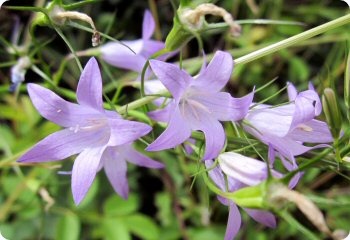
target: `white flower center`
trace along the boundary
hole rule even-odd
[[[78,124],[73,127],[68,128],[75,133],[76,133],[80,131],[92,131],[100,129],[106,126],[107,122],[107,119],[103,118],[99,118],[101,119],[88,119],[87,121],[87,125],[83,126],[81,126]]]
[[[200,112],[203,111],[209,113],[210,113],[210,110],[203,104],[197,100],[195,100],[189,97],[183,97],[185,98],[181,99],[179,104],[180,110],[183,116],[185,116],[189,114],[193,115],[198,121],[200,118]]]

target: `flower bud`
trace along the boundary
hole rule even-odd
[[[342,124],[342,119],[341,114],[337,100],[334,91],[330,88],[326,88],[322,97],[323,110],[324,110],[327,122],[330,127],[330,128],[332,135],[335,139],[339,138],[340,133]]]

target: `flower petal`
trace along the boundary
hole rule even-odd
[[[279,154],[280,160],[281,158],[282,163],[284,166],[288,171],[292,171],[298,168],[298,166],[294,157],[289,158],[291,159],[286,159],[283,155]],[[292,189],[293,188],[296,186],[303,174],[303,172],[300,172],[299,170],[299,172],[294,175],[294,176],[290,181],[288,185],[288,187]]]
[[[310,89],[306,91],[300,92],[298,96],[308,99],[313,105],[314,107],[315,116],[317,116],[321,113],[322,109],[322,104],[318,94],[315,90],[312,84],[309,84],[309,87]]]
[[[229,93],[223,92],[218,93],[204,94],[197,94],[191,97],[191,99],[195,100],[207,107],[212,116],[216,119],[222,121],[238,121],[244,118],[247,113],[252,102],[253,97],[253,93],[247,95],[247,96],[240,98],[233,98]]]
[[[169,91],[176,100],[179,100],[186,89],[189,85],[192,80],[192,77],[182,70],[181,70],[176,66],[174,64],[166,63],[161,61],[155,60],[150,60],[150,65],[153,71],[158,78],[164,85]]]
[[[232,152],[227,152],[220,154],[218,158],[220,166],[223,172],[228,176],[247,185],[251,186],[256,185],[260,183],[267,178],[267,164],[264,162]]]
[[[307,122],[311,120],[316,116],[320,114],[321,109],[320,104],[320,100],[316,92],[309,90],[299,93],[295,100],[295,111],[293,115],[293,119],[291,124],[290,129],[291,130],[298,126],[300,124]]]
[[[256,109],[254,108],[246,114],[245,120],[249,122],[249,126],[250,125],[254,127],[252,128],[246,125],[244,127],[247,131],[256,136],[256,132],[259,132],[261,134],[270,134],[271,136],[282,137],[287,135],[290,129],[292,121],[292,115],[295,108],[294,104],[289,104],[284,106],[272,108],[266,108]]]
[[[160,41],[150,40],[145,40],[143,43],[143,48],[141,52],[141,55],[145,57],[147,59],[151,57],[152,55],[165,47],[165,45],[164,43]],[[159,60],[164,60],[171,56],[171,54],[165,54],[167,55],[163,55],[157,58]]]
[[[271,228],[275,228],[276,226],[276,219],[274,215],[272,213],[265,211],[253,209],[244,208],[244,209],[247,213],[250,216],[256,221],[266,226]]]
[[[193,83],[192,86],[198,88],[202,91],[209,92],[217,92],[221,90],[225,86],[229,80],[232,72],[233,66],[233,61],[231,56],[229,53],[221,51],[217,51],[208,66],[197,78]]]
[[[83,71],[81,75],[78,83],[77,92],[77,99],[79,104],[90,107],[99,111],[103,111],[102,90],[102,79],[100,70],[97,62],[95,58],[90,58]]]
[[[234,238],[237,234],[241,226],[241,215],[237,206],[237,205],[230,201],[229,208],[229,214],[227,224],[226,231],[225,235],[224,240],[233,240]]]
[[[294,101],[297,96],[298,93],[297,90],[293,84],[289,82],[287,82],[287,90],[289,101]]]
[[[18,158],[18,162],[40,162],[55,161],[64,159],[72,155],[82,152],[86,148],[97,146],[99,146],[99,143],[103,137],[104,133],[89,131],[80,131],[76,132],[68,129],[65,129],[54,133],[48,136],[39,142],[19,159]]]
[[[300,124],[295,128],[288,134],[289,135],[287,136],[296,141],[312,143],[324,143],[333,142],[333,138],[329,129],[328,125],[324,122],[316,120],[312,120],[305,123],[301,124]]]
[[[144,44],[142,39],[138,40],[130,41],[123,41],[124,44],[131,48],[134,52],[125,46],[119,43],[114,42],[110,42],[104,45],[100,48],[102,55],[102,59],[110,65],[124,69],[131,70],[137,72],[141,72],[143,67],[147,60],[145,57],[140,54],[143,48],[143,44]]]
[[[148,125],[140,122],[124,120],[125,119],[109,119],[109,125],[111,128],[111,133],[110,138],[108,144],[108,146],[114,146],[121,145],[123,144],[132,142],[145,135],[151,131],[153,129]]]
[[[224,176],[222,172],[218,166],[212,168],[214,164],[214,161],[210,159],[209,160],[205,160],[204,162],[209,175],[212,180],[222,191],[226,191],[226,185]],[[212,170],[209,170],[210,169]]]
[[[151,38],[154,32],[155,28],[155,22],[153,17],[150,11],[148,10],[146,10],[144,14],[142,29],[142,36],[143,40],[146,40]]]
[[[217,157],[224,146],[226,137],[223,127],[219,121],[215,119],[204,110],[198,108],[191,110],[191,107],[187,107],[190,109],[186,109],[186,114],[185,119],[190,125],[192,130],[199,130],[203,132],[205,136],[205,152],[203,157],[203,161],[204,160],[212,159]],[[192,108],[195,108],[194,105]]]
[[[284,156],[288,159],[292,159],[295,156],[301,155],[302,154],[313,149],[320,148],[329,147],[329,145],[325,144],[320,144],[310,147],[305,146],[303,145],[299,142],[295,141],[288,137],[281,138],[277,138],[274,136],[270,136],[264,135],[262,140],[266,143],[270,143],[273,147],[275,149]]]
[[[98,148],[89,148],[85,149],[82,153],[80,153],[74,162],[72,172],[72,192],[74,201],[77,206],[85,196],[91,185],[96,175],[99,164],[103,153],[106,147],[100,147]]]
[[[60,97],[50,90],[40,86],[36,84],[28,84],[27,87],[30,98],[35,107],[42,116],[47,119],[61,126],[66,127],[70,127],[79,125],[83,127],[86,123],[86,119],[93,118],[98,118],[102,115],[99,112],[89,108],[72,103],[66,101]]]
[[[130,162],[139,166],[141,166],[151,168],[163,168],[164,166],[163,164],[152,159],[144,155],[133,149],[134,148],[130,145],[124,145],[119,147],[124,149],[123,150],[122,153],[125,159]]]
[[[169,103],[165,108],[149,112],[148,111],[148,116],[154,120],[158,122],[169,122],[171,117],[171,115],[173,111],[176,106],[174,101],[173,101]]]
[[[148,151],[158,151],[166,149],[172,148],[182,143],[189,138],[191,134],[191,130],[180,114],[179,107],[175,106],[168,125],[165,131],[153,142],[145,149]]]
[[[227,181],[228,179],[228,189],[226,189],[226,181],[224,175],[219,166],[219,165],[213,168],[214,161],[212,160],[205,160],[204,162],[207,170],[209,170],[208,172],[210,177],[217,186],[223,191],[227,191],[227,190],[231,192],[235,191],[241,188],[245,185],[238,181],[228,176]],[[224,201],[227,202],[227,199],[223,198],[219,198],[220,201]]]
[[[119,152],[119,151],[118,147],[108,147],[103,154],[102,158],[105,172],[114,190],[121,196],[125,199],[128,197],[129,189],[127,177],[127,164],[124,158]]]
[[[222,149],[225,143],[226,136],[223,128],[219,121],[212,119],[212,120],[207,122],[203,122],[203,126],[199,126],[198,130],[200,130],[204,132],[205,138],[205,153],[203,157],[203,160],[212,159],[217,157]]]

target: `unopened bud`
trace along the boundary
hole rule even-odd
[[[330,127],[330,128],[332,135],[335,139],[339,138],[340,133],[342,124],[342,119],[341,114],[337,100],[334,91],[330,88],[326,88],[322,97],[322,100],[323,108],[326,118],[327,122]]]

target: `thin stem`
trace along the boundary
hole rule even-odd
[[[329,22],[296,35],[289,38],[268,46],[239,58],[235,60],[235,65],[244,64],[250,62],[265,56],[276,52],[282,49],[284,49],[297,43],[308,39],[328,31],[346,24],[350,22],[350,14],[346,15]]]

